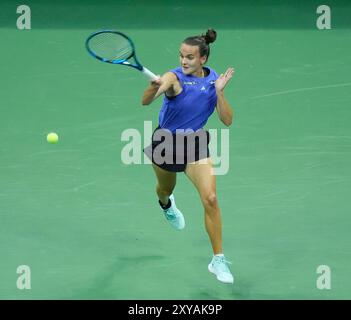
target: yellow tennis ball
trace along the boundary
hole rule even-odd
[[[58,142],[58,135],[55,133],[49,133],[47,136],[47,141],[52,144],[54,144]]]

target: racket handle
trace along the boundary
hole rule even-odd
[[[149,70],[146,68],[144,66],[141,72],[148,78],[149,78],[149,80],[153,81],[159,78],[153,73]]]

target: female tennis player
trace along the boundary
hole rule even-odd
[[[153,133],[151,145],[143,150],[151,160],[157,179],[156,191],[160,205],[166,218],[175,229],[180,230],[185,227],[185,221],[182,213],[176,206],[173,191],[176,185],[176,172],[184,172],[194,185],[199,193],[205,211],[205,226],[211,242],[214,255],[208,267],[209,271],[215,274],[218,280],[225,283],[233,283],[234,279],[228,267],[228,262],[223,254],[222,245],[222,232],[221,215],[216,193],[216,181],[209,152],[208,145],[210,139],[209,133],[202,128],[216,108],[221,121],[227,126],[231,126],[233,115],[233,110],[224,96],[224,90],[234,73],[234,68],[228,68],[225,73],[218,76],[214,70],[205,66],[210,54],[210,44],[216,40],[216,31],[209,29],[205,35],[188,37],[181,44],[179,53],[180,57],[180,67],[171,70],[151,83],[144,93],[142,99],[142,105],[148,105],[164,93],[163,104],[159,114],[159,126]]]

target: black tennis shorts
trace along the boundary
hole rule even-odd
[[[209,149],[210,135],[208,131],[201,129],[195,131],[176,133],[172,133],[170,130],[157,127],[152,135],[152,141],[150,145],[143,149],[144,152],[153,163],[165,170],[172,172],[184,172],[186,168],[187,163],[195,162],[196,161],[210,157]]]

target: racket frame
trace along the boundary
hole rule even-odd
[[[152,81],[158,79],[158,77],[148,69],[142,66],[136,56],[135,47],[133,42],[128,36],[121,32],[113,30],[101,30],[93,33],[86,39],[85,44],[87,51],[95,58],[103,62],[105,62],[113,64],[118,64],[127,66],[132,67],[140,71],[147,77]],[[131,54],[127,58],[123,59],[118,59],[112,60],[101,57],[97,55],[94,51],[90,49],[89,45],[89,41],[96,36],[103,33],[113,33],[123,37],[128,41],[131,46],[132,50]],[[128,61],[126,61],[133,57],[134,59],[136,64],[133,64]]]

